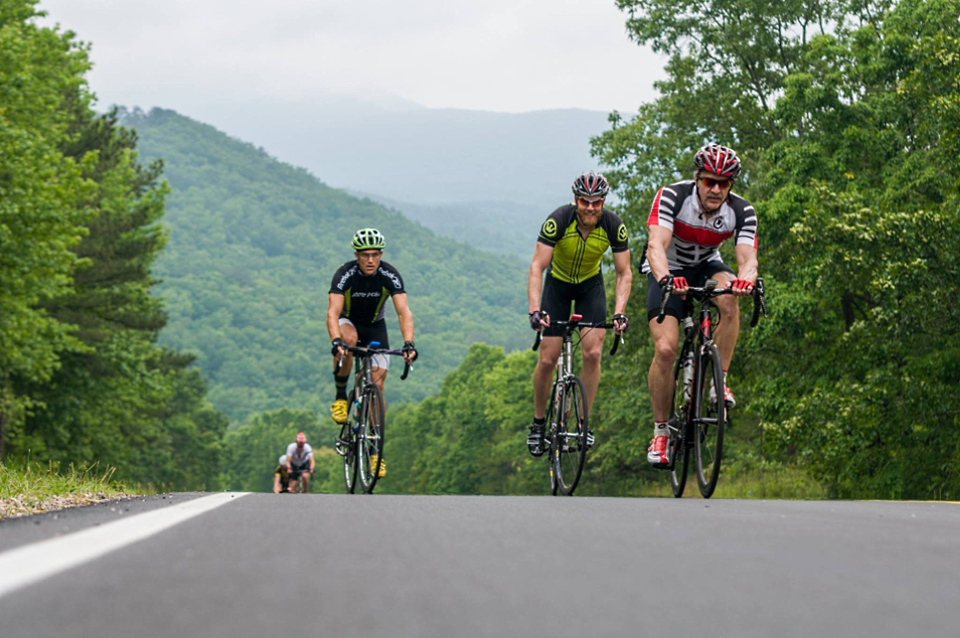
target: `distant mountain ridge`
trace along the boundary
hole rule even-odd
[[[444,375],[458,365],[471,343],[479,340],[513,349],[527,346],[525,290],[526,271],[523,263],[443,238],[370,200],[355,198],[322,183],[308,172],[279,161],[261,149],[172,111],[155,109],[148,114],[138,110],[123,113],[122,124],[137,129],[142,160],[163,159],[171,188],[164,222],[172,228],[168,246],[153,270],[163,281],[158,291],[166,298],[170,319],[160,341],[199,354],[198,363],[210,383],[210,401],[234,420],[243,420],[253,413],[282,407],[307,408],[324,413],[333,395],[332,366],[325,317],[330,279],[338,266],[353,258],[348,241],[357,228],[374,225],[384,232],[388,241],[385,258],[402,272],[416,321],[417,344],[422,356],[408,380],[401,384],[398,377],[388,386],[388,401],[419,399],[437,391]],[[401,344],[396,319],[388,302],[391,345]]]
[[[487,201],[510,201],[544,210],[544,217],[569,196],[569,186],[578,172],[598,166],[590,154],[589,141],[609,128],[608,113],[573,108],[516,113],[504,113],[455,109],[430,109],[396,98],[391,101],[332,95],[308,102],[237,104],[233,111],[218,110],[217,128],[265,148],[270,154],[288,163],[306,168],[327,184],[421,205],[443,205]]]
[[[398,201],[372,194],[346,190],[360,197],[366,197],[391,209],[399,211],[407,217],[420,223],[436,233],[470,245],[476,248],[493,252],[504,258],[516,257],[522,261],[528,261],[533,252],[540,226],[553,209],[547,210],[515,202],[494,201],[469,202],[426,205]]]

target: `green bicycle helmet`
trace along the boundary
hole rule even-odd
[[[352,240],[352,246],[356,251],[376,249],[383,250],[385,246],[385,240],[382,234],[377,229],[371,228],[364,228],[356,232]]]

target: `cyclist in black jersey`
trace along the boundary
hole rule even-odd
[[[356,259],[341,266],[334,275],[329,293],[327,326],[332,342],[332,353],[335,359],[334,373],[336,397],[331,407],[331,414],[334,421],[341,424],[346,422],[348,413],[346,390],[352,365],[352,355],[341,347],[344,345],[364,347],[372,342],[379,342],[381,348],[390,348],[384,315],[386,298],[391,298],[397,313],[404,342],[404,359],[410,364],[418,357],[414,342],[414,319],[409,308],[402,278],[396,268],[381,259],[386,240],[377,229],[367,228],[357,231],[352,241]],[[376,354],[372,359],[374,381],[382,390],[389,367],[389,356]],[[385,461],[380,462],[380,476],[385,475]],[[337,363],[342,355],[344,363],[337,369]]]
[[[612,251],[616,274],[614,314],[613,320],[617,334],[626,330],[629,322],[624,313],[630,293],[632,278],[626,227],[618,215],[602,207],[610,188],[603,175],[589,171],[578,176],[573,184],[574,203],[560,207],[550,215],[541,227],[528,277],[528,296],[530,325],[534,330],[543,331],[538,363],[534,373],[534,417],[527,443],[531,454],[538,457],[544,453],[545,414],[554,372],[562,345],[562,332],[550,323],[551,318],[563,321],[569,317],[572,303],[585,322],[606,322],[606,297],[600,265],[602,256],[609,247]],[[589,413],[599,383],[601,354],[605,329],[589,329],[582,333],[582,374]],[[588,431],[587,446],[594,444],[593,433]]]
[[[678,347],[679,321],[683,313],[683,298],[689,285],[702,287],[708,279],[716,279],[719,288],[732,288],[735,294],[714,298],[722,319],[716,327],[714,338],[721,356],[724,378],[724,399],[728,407],[735,406],[735,397],[726,385],[726,374],[733,356],[739,330],[739,297],[751,295],[757,279],[757,216],[749,202],[731,192],[733,183],[741,173],[741,162],[733,149],[710,143],[696,152],[694,180],[663,186],[655,196],[648,222],[648,244],[641,268],[648,281],[648,321],[656,351],[649,372],[648,383],[655,423],[654,436],[648,449],[648,461],[658,467],[668,467],[669,432],[668,423],[674,389],[672,367]],[[718,249],[720,244],[728,238],[734,238],[738,273],[723,262]],[[663,323],[657,323],[662,297],[669,285],[671,293]]]

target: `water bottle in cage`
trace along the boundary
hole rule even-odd
[[[693,352],[691,351],[686,354],[683,361],[681,370],[683,382],[683,399],[685,403],[689,401],[691,396],[691,390],[693,378]]]

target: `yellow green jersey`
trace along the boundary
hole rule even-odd
[[[626,228],[619,216],[608,210],[604,209],[597,225],[584,239],[579,230],[575,204],[568,204],[557,209],[547,218],[540,230],[538,241],[554,248],[550,271],[552,276],[560,281],[577,284],[600,273],[601,258],[609,247],[615,253],[628,250],[628,238]]]

